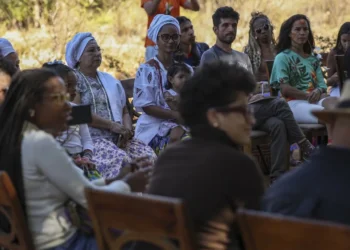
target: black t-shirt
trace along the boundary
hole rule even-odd
[[[207,226],[207,222],[213,220],[220,223],[226,224],[231,229],[229,233],[231,242],[236,242],[237,238],[237,226],[233,215],[238,203],[243,204],[245,208],[259,210],[260,206],[260,199],[264,191],[262,176],[259,170],[251,158],[234,148],[221,142],[197,138],[181,142],[168,148],[157,160],[149,188],[148,193],[158,195],[170,197],[180,198],[184,200],[197,233]]]

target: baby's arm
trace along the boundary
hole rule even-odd
[[[164,95],[165,100],[170,108],[172,110],[176,111],[177,109],[178,100],[176,96],[173,96],[167,92],[165,92]]]

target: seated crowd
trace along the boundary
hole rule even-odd
[[[249,25],[249,38],[243,53],[232,49],[240,18],[239,13],[230,7],[219,7],[212,16],[216,42],[210,49],[207,44],[197,42],[191,20],[183,16],[175,18],[170,15],[157,14],[148,28],[148,40],[158,48],[137,70],[133,92],[133,103],[137,112],[141,113],[134,129],[127,105],[127,98],[121,82],[109,74],[98,70],[102,61],[101,48],[91,32],[76,33],[67,44],[65,57],[67,65],[60,61],[46,62],[42,68],[20,71],[18,54],[7,39],[0,37],[0,170],[7,172],[16,189],[36,249],[59,250],[63,249],[90,250],[98,249],[95,237],[78,230],[72,222],[66,205],[71,200],[83,208],[88,208],[84,191],[87,187],[114,192],[144,192],[161,196],[181,198],[186,202],[196,232],[200,249],[208,249],[204,238],[214,239],[217,249],[243,249],[234,212],[241,203],[245,208],[350,224],[350,218],[347,212],[350,203],[337,194],[349,188],[347,164],[346,159],[350,152],[350,140],[345,135],[350,132],[350,86],[344,84],[341,97],[334,55],[345,55],[345,67],[350,77],[350,23],[345,23],[339,30],[336,47],[330,51],[328,58],[328,79],[326,84],[319,58],[314,54],[315,44],[310,21],[305,15],[293,15],[282,24],[278,38],[274,39],[274,28],[267,16],[255,11]],[[250,143],[252,130],[264,130],[271,138],[271,166],[269,176],[271,187],[265,192],[263,177],[252,158],[242,152],[241,147]],[[331,144],[318,149],[306,138],[298,124],[326,124]],[[72,108],[82,104],[91,106],[92,120],[89,124],[69,125]],[[305,164],[287,173],[289,167],[285,147],[295,143],[300,147]],[[270,83],[271,94],[260,94],[256,86],[266,82]],[[9,233],[11,227],[4,217],[0,216],[0,229]],[[159,249],[139,242],[127,249]],[[267,71],[266,60],[274,60],[272,71]],[[214,238],[219,227],[222,238]],[[327,91],[327,85],[332,87],[331,97]]]

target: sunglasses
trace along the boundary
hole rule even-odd
[[[263,30],[266,31],[268,31],[270,28],[271,27],[270,24],[266,24],[260,28],[259,28],[254,31],[258,34],[261,34]]]
[[[218,107],[214,109],[217,111],[223,113],[239,113],[246,117],[247,118],[252,118],[250,117],[254,116],[254,108],[251,106],[237,106],[233,107],[225,106],[223,107]]]
[[[49,96],[53,101],[54,102],[57,104],[61,104],[66,102],[70,100],[70,95],[71,94],[63,92],[65,93],[61,93],[53,94],[49,95]]]
[[[163,42],[169,42],[170,40],[170,39],[174,41],[175,42],[179,41],[179,40],[181,36],[182,35],[176,34],[171,35],[167,34],[162,34],[157,36],[161,38]]]

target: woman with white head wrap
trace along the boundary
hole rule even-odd
[[[97,70],[100,66],[102,61],[101,50],[97,42],[91,33],[77,33],[68,43],[66,47],[66,60],[68,65],[76,70],[77,80],[77,90],[75,102],[79,104],[87,104],[91,105],[93,116],[92,122],[89,126],[90,134],[94,144],[94,158],[97,168],[104,178],[112,178],[118,175],[119,170],[128,163],[137,158],[145,156],[152,162],[157,158],[152,149],[140,141],[133,138],[133,134],[132,122],[126,104],[126,96],[120,81],[109,74]]]
[[[0,38],[0,57],[4,58],[13,64],[17,69],[18,70],[20,70],[19,63],[20,63],[17,52],[15,50],[9,40],[8,40],[4,38]]]
[[[178,21],[173,17],[169,15],[160,15],[155,16],[148,31],[148,37],[158,45],[158,55],[154,57],[149,61],[144,64],[141,64],[136,75],[133,94],[136,110],[142,113],[137,122],[136,128],[135,137],[141,140],[153,148],[157,154],[165,148],[169,141],[170,128],[167,134],[163,129],[160,134],[160,129],[162,122],[170,120],[178,122],[180,118],[179,112],[171,110],[164,99],[163,91],[167,80],[167,69],[174,63],[173,58],[173,54],[176,50],[180,41],[180,27]]]

